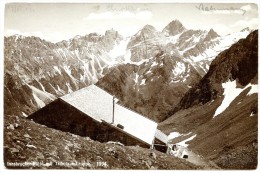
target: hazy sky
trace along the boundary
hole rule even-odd
[[[26,35],[36,35],[49,41],[56,42],[65,39],[71,38],[77,35],[85,35],[94,32],[102,34],[107,30],[112,28],[116,30],[121,34],[125,36],[129,36],[134,34],[146,24],[153,25],[156,29],[160,31],[169,23],[173,20],[178,19],[188,29],[203,29],[208,30],[212,28],[221,35],[227,34],[233,32],[239,31],[247,26],[253,29],[258,29],[258,8],[256,4],[237,3],[235,4],[212,4],[206,3],[200,4],[190,3],[186,3],[148,4],[112,4],[98,3],[100,4],[88,3],[83,4],[81,3],[74,4],[66,3],[48,3],[44,4],[38,3],[10,3],[5,6],[4,34],[8,36],[16,34]]]

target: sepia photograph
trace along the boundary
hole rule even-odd
[[[218,1],[214,3],[198,1],[106,1],[11,1],[1,1],[2,19],[1,55],[2,71],[2,121],[2,161],[3,171],[36,169],[109,170],[253,170],[258,170],[258,32],[259,22],[258,1]]]

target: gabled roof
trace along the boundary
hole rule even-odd
[[[113,102],[112,103],[113,98],[114,97],[105,91],[94,85],[89,86],[81,89],[61,97],[61,99],[73,106],[79,110],[85,113],[89,116],[101,122],[101,119],[106,120],[104,121],[111,122],[112,120],[112,112]]]
[[[161,131],[157,129],[156,128],[155,138],[156,138],[165,143],[166,145],[168,141],[168,138],[166,134],[165,134]]]
[[[95,85],[91,85],[87,87],[61,97],[61,99],[79,110],[89,116],[98,121],[104,120],[109,123],[112,123],[113,113],[113,96]],[[124,131],[136,137],[149,144],[152,144],[157,126],[157,123],[139,114],[116,103],[115,102],[114,109],[115,107],[114,114],[114,125],[120,124],[120,125],[124,126]]]
[[[114,123],[116,124],[120,124],[124,126],[124,130],[132,135],[136,136],[137,138],[141,139],[149,144],[152,144],[154,139],[155,132],[157,128],[157,123],[141,115],[122,106],[118,104],[115,104],[115,114]]]

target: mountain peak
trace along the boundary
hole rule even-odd
[[[72,38],[74,39],[79,39],[83,36],[77,35]]]
[[[209,36],[211,36],[211,38],[219,37],[220,36],[216,33],[218,32],[216,32],[211,28],[208,33]]]
[[[167,36],[173,36],[178,34],[184,31],[185,29],[186,31],[186,29],[179,20],[174,20],[168,24],[163,30],[162,32]]]
[[[151,25],[148,24],[144,26],[141,30],[147,30],[156,31],[155,27]]]
[[[171,22],[169,23],[172,25],[182,25],[183,26],[181,22],[178,20],[176,19]]]
[[[105,33],[105,37],[110,40],[114,43],[114,41],[118,40],[117,41],[124,39],[123,38],[118,32],[119,31],[117,31],[112,28],[112,29],[106,31]]]
[[[148,25],[146,25],[135,34],[135,36],[144,35],[142,34],[149,35],[154,35],[157,31],[154,26],[150,25],[146,24]]]
[[[243,29],[239,32],[247,32],[245,31],[250,32],[253,31],[248,27],[247,27]]]
[[[106,29],[105,36],[110,35],[118,35],[118,32],[116,31],[112,28],[113,29],[107,30]]]
[[[212,29],[210,29],[207,34],[204,40],[205,41],[209,41],[218,37],[220,36]]]

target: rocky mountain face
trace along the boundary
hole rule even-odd
[[[114,65],[111,57],[107,53],[123,38],[115,30],[109,30],[103,35],[91,34],[84,36],[77,36],[67,41],[62,41],[55,44],[46,41],[36,37],[25,37],[16,35],[4,39],[5,45],[4,49],[5,59],[5,70],[4,74],[5,80],[4,88],[5,92],[5,112],[9,114],[15,111],[21,111],[29,113],[42,107],[47,103],[58,97],[94,83],[98,81],[98,79],[104,76],[109,70],[110,66]]]
[[[123,38],[117,31],[109,30],[104,35],[100,35],[93,33],[83,36],[76,36],[69,40],[64,40],[54,44],[36,37],[25,37],[17,35],[5,38],[5,45],[4,49],[5,57],[5,82],[4,86],[5,96],[5,112],[9,114],[16,112],[24,112],[29,114],[43,106],[58,97],[97,82],[106,89],[118,96],[125,105],[157,121],[163,120],[170,109],[177,104],[180,99],[192,85],[206,73],[209,65],[219,51],[226,49],[240,38],[244,37],[250,31],[246,30],[225,37],[221,37],[213,30],[207,31],[186,29],[178,20],[174,20],[165,27],[162,32],[158,31],[151,25],[146,25],[142,28],[134,35],[128,38]],[[114,85],[119,86],[120,90],[112,87],[109,83],[114,76],[121,76],[124,80],[115,81]],[[162,99],[166,93],[170,93],[172,97],[168,99]],[[111,69],[116,72],[109,72]],[[138,97],[135,102],[133,99]],[[105,78],[98,82],[103,77]]]
[[[186,29],[178,20],[174,20],[165,27],[162,32],[158,31],[151,25],[146,25],[130,38],[123,38],[117,31],[109,30],[104,35],[100,35],[93,33],[83,36],[76,36],[69,40],[64,40],[55,44],[46,41],[36,37],[25,37],[17,35],[5,38],[5,47],[4,51],[5,55],[5,112],[9,114],[16,112],[24,112],[29,114],[43,106],[58,97],[97,82],[103,88],[118,96],[123,104],[157,121],[165,120],[167,112],[175,106],[190,87],[207,72],[209,65],[219,51],[223,50],[235,42],[240,38],[245,36],[250,31],[246,30],[225,37],[221,37],[213,30],[207,31]],[[111,86],[111,82],[115,76],[119,76],[124,79],[115,81]],[[168,92],[172,96],[168,99],[163,98]],[[112,69],[113,72],[108,73]],[[103,77],[105,78],[98,82]]]
[[[174,20],[168,24],[162,31],[162,34],[163,32],[165,36],[174,36],[181,33],[186,30],[186,29],[179,20]]]
[[[174,132],[178,134],[173,140],[174,143],[187,138],[193,135],[195,136],[193,140],[189,142],[189,148],[207,158],[214,161],[220,167],[228,169],[255,169],[257,164],[257,127],[258,123],[257,119],[258,115],[257,81],[258,77],[258,31],[254,31],[245,38],[240,40],[228,49],[222,52],[213,60],[207,73],[201,80],[188,91],[180,101],[168,114],[168,118],[160,124],[160,128],[167,133]]]
[[[156,30],[153,26],[149,25],[145,25],[144,27],[133,36],[131,38],[127,45],[127,49],[129,49],[131,53],[131,61],[136,62],[138,62],[144,59],[148,59],[151,57],[155,56],[155,54],[159,52],[161,46],[164,42],[166,38],[165,38],[164,34]]]
[[[204,76],[208,69],[211,62],[219,53],[228,48],[233,44],[237,42],[239,39],[244,38],[252,31],[245,28],[245,29],[239,32],[230,34],[225,36],[219,36],[212,28],[208,31],[202,30],[198,30],[186,29],[178,20],[174,20],[165,27],[162,32],[158,31],[151,25],[146,25],[142,28],[134,35],[121,41],[118,45],[113,48],[121,53],[112,55],[120,62],[140,65],[145,60],[155,56],[162,51],[166,52],[170,54],[179,54],[180,57],[184,57],[184,60],[188,62],[195,67],[198,72],[203,76]],[[117,50],[119,47],[121,51]]]
[[[117,66],[108,74],[98,81],[97,85],[118,97],[122,104],[158,122],[167,118],[167,114],[180,100],[188,90],[200,80],[208,69],[211,62],[220,50],[224,49],[234,41],[248,33],[248,31],[230,36],[228,38],[234,37],[233,41],[228,41],[220,37],[212,28],[210,31],[194,30],[188,30],[178,21],[173,21],[160,32],[150,25],[146,25],[131,38],[126,48],[127,52],[128,60],[122,64]],[[207,55],[208,51],[212,55]]]
[[[152,119],[158,121],[165,119],[164,115],[172,108],[172,105],[176,105],[180,99],[189,88],[201,78],[200,74],[188,63],[178,56],[169,54],[163,51],[153,57],[149,58],[145,62],[138,66],[134,64],[128,64],[120,65],[114,68],[105,76],[98,81],[97,85],[102,88],[115,95],[121,102],[125,106],[137,111],[142,114],[147,116]]]
[[[175,113],[179,109],[185,109],[200,103],[204,104],[212,100],[217,98],[217,96],[222,94],[221,84],[226,82],[229,80],[237,80],[237,83],[243,87],[252,82],[254,83],[257,82],[258,62],[258,46],[257,31],[253,31],[246,39],[242,39],[228,49],[220,53],[212,63],[208,72],[201,80],[198,84],[189,90],[182,99],[177,108],[171,113]]]

